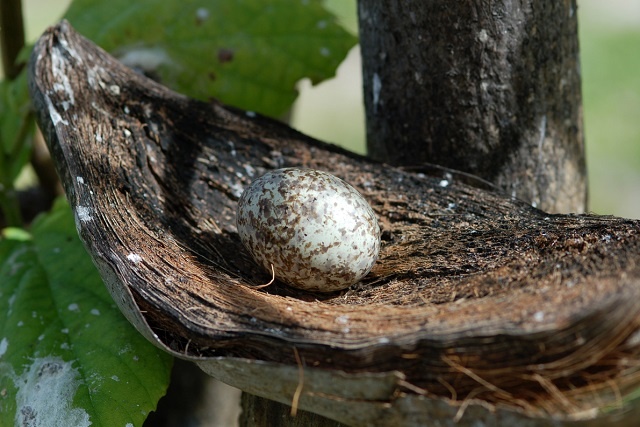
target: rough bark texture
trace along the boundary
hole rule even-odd
[[[576,0],[558,1],[510,0],[490,1],[478,0],[464,1],[360,0],[359,17],[367,127],[367,143],[370,155],[375,159],[397,165],[415,165],[428,162],[475,174],[497,185],[505,191],[548,212],[581,213],[586,209],[586,173],[582,126],[581,89],[576,6]]]
[[[550,215],[496,191],[487,191],[472,177],[438,169],[408,171],[377,163],[317,141],[269,119],[218,104],[193,101],[131,71],[63,23],[49,30],[35,46],[30,64],[30,88],[38,118],[76,217],[77,230],[119,307],[149,340],[175,355],[196,360],[205,371],[244,390],[323,415],[349,425],[420,425],[433,416],[446,426],[496,425],[511,419],[511,425],[536,426],[561,423],[585,426],[628,416],[640,378],[640,222],[609,217]],[[272,168],[300,166],[330,171],[354,185],[372,205],[384,232],[380,261],[363,281],[340,293],[314,294],[292,289],[277,281],[264,289],[271,276],[254,263],[240,243],[234,222],[237,199],[251,179]]]

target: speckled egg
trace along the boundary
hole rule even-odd
[[[286,168],[269,172],[254,181],[244,191],[238,203],[237,214],[237,227],[241,241],[256,261],[270,273],[273,269],[276,278],[292,286],[309,291],[328,292],[343,289],[359,281],[370,271],[377,259],[380,247],[380,231],[374,212],[361,194],[350,185],[329,173],[311,169]]]

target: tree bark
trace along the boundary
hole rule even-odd
[[[475,174],[497,185],[508,193],[548,212],[582,212],[586,209],[587,189],[583,136],[576,1],[483,1],[451,2],[444,0],[421,2],[406,0],[368,0],[359,2],[359,17],[367,127],[367,147],[372,158],[393,164],[414,166],[426,162]]]

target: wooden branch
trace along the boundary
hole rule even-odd
[[[195,360],[208,373],[243,390],[290,405],[298,389],[298,407],[351,425],[420,425],[421,417],[436,415],[449,425],[468,426],[480,418],[489,424],[508,419],[535,426],[568,419],[606,420],[627,415],[631,400],[624,400],[640,382],[638,327],[640,323],[640,222],[610,217],[550,215],[500,193],[469,185],[475,179],[452,171],[409,171],[370,161],[305,136],[280,123],[223,105],[190,100],[128,69],[63,23],[47,31],[35,46],[30,64],[30,87],[38,118],[75,215],[78,231],[112,295],[125,314],[148,339],[177,356]],[[365,279],[343,292],[325,295],[294,290],[278,282],[262,290],[256,287],[272,278],[252,261],[238,239],[235,224],[236,202],[246,184],[267,170],[287,166],[302,166],[331,171],[358,188],[374,208],[384,233],[380,260]]]
[[[428,162],[472,173],[496,184],[505,191],[548,212],[563,213],[580,213],[586,210],[587,186],[582,121],[582,109],[576,2],[496,1],[473,0],[469,2],[392,0],[368,0],[359,2],[360,41],[363,60],[363,77],[367,123],[367,143],[370,154],[376,159],[399,165],[412,165]]]

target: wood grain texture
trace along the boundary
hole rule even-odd
[[[352,425],[414,419],[436,408],[456,412],[483,410],[483,417],[510,415],[548,420],[597,419],[603,406],[628,410],[620,399],[639,385],[637,330],[640,323],[640,221],[585,215],[550,215],[486,186],[481,180],[450,170],[435,168],[410,171],[371,161],[307,137],[278,122],[213,102],[205,103],[183,97],[125,67],[64,23],[47,31],[35,46],[30,64],[30,87],[38,118],[75,215],[79,234],[122,310],[151,341],[181,357],[195,359],[213,375],[245,389],[253,387],[250,372],[278,401],[290,401],[300,368],[308,381],[299,406]],[[384,234],[380,260],[366,278],[346,291],[326,295],[299,291],[277,282],[266,288],[255,287],[272,279],[251,260],[239,241],[235,225],[235,204],[245,185],[265,171],[284,166],[303,166],[329,171],[355,186],[374,207]],[[277,365],[283,375],[273,375],[269,368]],[[259,371],[271,373],[258,380]]]

